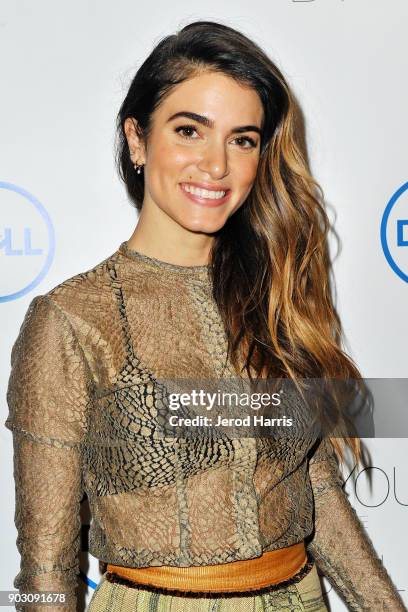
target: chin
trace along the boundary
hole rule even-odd
[[[183,226],[190,231],[203,233],[210,234],[214,233],[220,230],[226,223],[226,218],[216,222],[215,221],[209,222],[200,221],[188,223],[183,222]]]

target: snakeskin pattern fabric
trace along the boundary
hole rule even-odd
[[[170,439],[157,436],[157,415],[164,395],[158,379],[187,378],[217,378],[237,375],[227,357],[227,340],[213,294],[207,266],[184,267],[161,261],[135,251],[124,241],[117,251],[91,269],[70,278],[31,301],[11,352],[11,370],[7,393],[9,412],[5,425],[13,432],[17,541],[22,566],[13,583],[18,590],[68,592],[69,606],[52,606],[56,610],[74,611],[80,539],[79,507],[86,492],[92,515],[89,538],[90,554],[107,563],[136,567],[167,565],[182,566],[216,564],[257,557],[265,552],[305,540],[316,562],[352,610],[406,610],[401,599],[344,492],[338,464],[329,442],[298,438],[275,440],[270,438]],[[41,609],[20,604],[19,610]]]

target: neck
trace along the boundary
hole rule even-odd
[[[209,255],[214,239],[212,235],[191,231],[183,227],[163,211],[156,206],[150,206],[143,204],[136,227],[127,242],[129,247],[149,256],[181,266],[200,266],[209,264]]]

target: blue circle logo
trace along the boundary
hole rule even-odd
[[[86,575],[81,569],[79,573],[81,578],[84,583],[93,589],[96,589],[98,583],[93,580]]]
[[[2,218],[5,225],[1,228],[0,243],[0,256],[5,264],[1,267],[8,272],[2,275],[0,294],[0,302],[15,300],[25,295],[38,285],[46,275],[54,258],[55,248],[55,234],[51,219],[46,209],[34,196],[24,189],[11,183],[0,182],[0,196],[4,199],[0,203],[2,210]]]
[[[404,281],[408,283],[408,182],[400,187],[393,195],[387,205],[382,218],[381,225],[381,244],[386,258],[393,271]]]

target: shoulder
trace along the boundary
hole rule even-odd
[[[69,301],[86,297],[90,297],[101,292],[105,292],[109,291],[110,285],[110,271],[118,260],[117,251],[108,257],[97,263],[90,268],[79,272],[57,284],[43,295],[46,296],[56,303],[62,306],[65,300]]]
[[[114,307],[114,296],[112,290],[112,271],[120,260],[117,250],[115,252],[90,268],[79,272],[65,279],[44,293],[34,297],[29,304],[25,318],[26,323],[31,318],[42,320],[43,324],[47,321],[57,321],[64,322],[76,331],[89,325],[94,326],[98,320],[106,320],[110,309]]]

